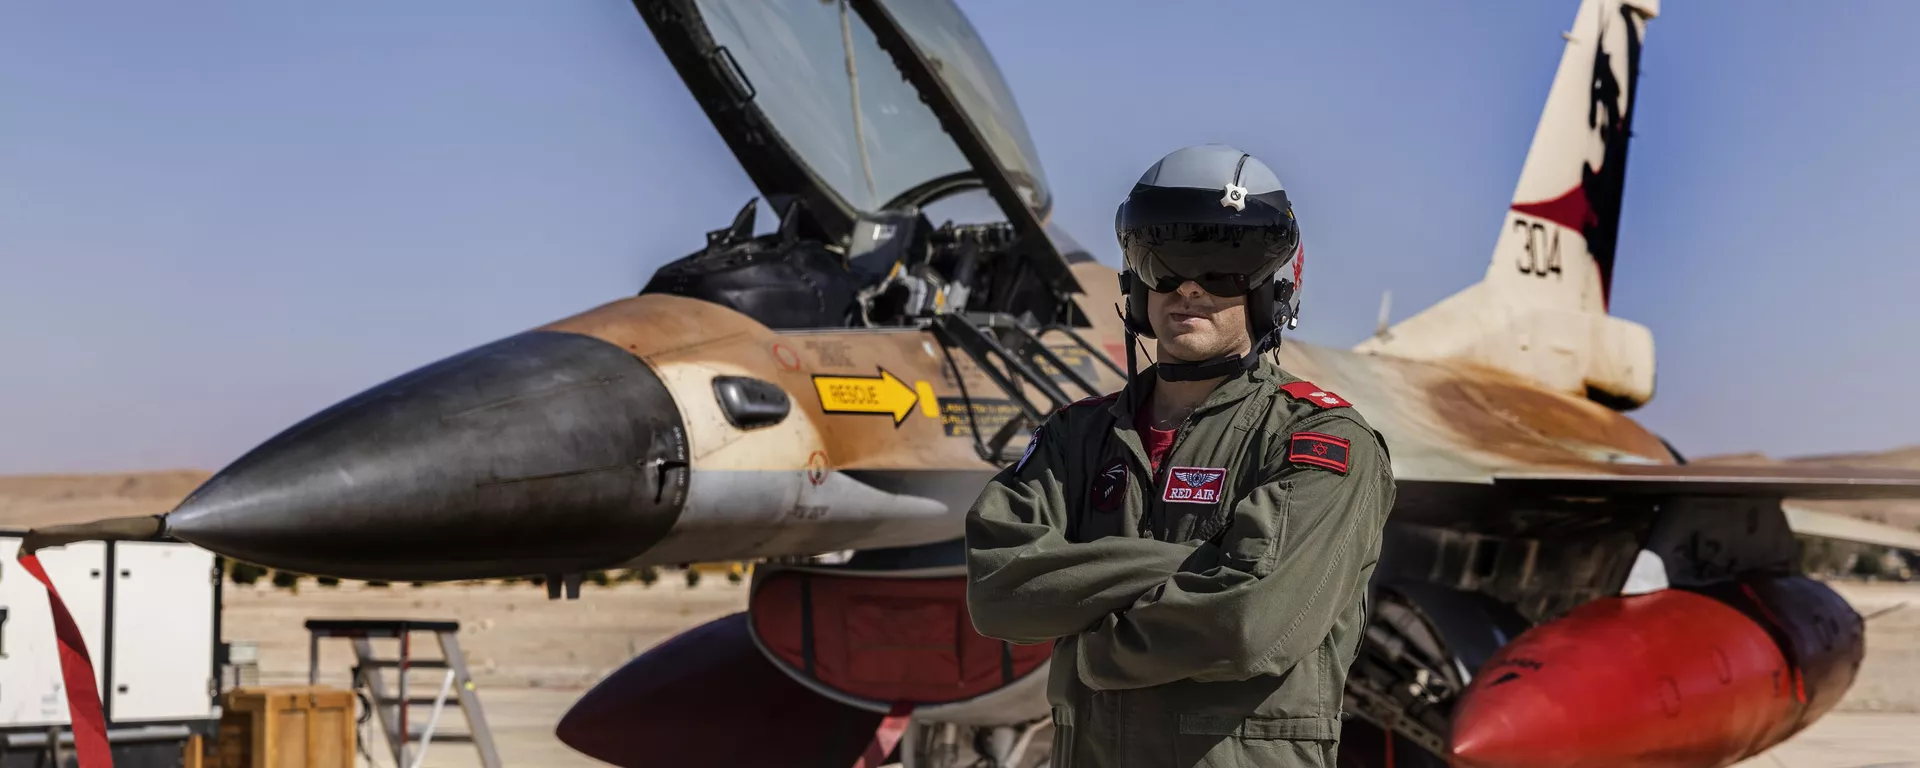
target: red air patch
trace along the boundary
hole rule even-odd
[[[1291,397],[1312,403],[1317,406],[1329,408],[1346,407],[1353,405],[1336,394],[1322,389],[1310,382],[1301,381],[1284,385],[1279,388]]]
[[[1161,501],[1168,502],[1210,504],[1218,502],[1222,494],[1226,472],[1224,468],[1175,467],[1169,469]]]
[[[1125,498],[1128,479],[1128,470],[1124,458],[1115,458],[1092,482],[1090,490],[1090,501],[1095,510],[1105,513],[1110,513],[1119,509]]]
[[[1331,435],[1313,432],[1298,432],[1290,437],[1287,459],[1291,462],[1325,468],[1344,474],[1349,470],[1350,441]]]

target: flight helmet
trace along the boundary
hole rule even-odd
[[[1188,279],[1218,297],[1247,296],[1246,315],[1253,347],[1245,359],[1233,354],[1197,363],[1159,365],[1159,376],[1168,380],[1208,379],[1253,367],[1261,353],[1279,344],[1280,329],[1297,326],[1302,250],[1300,230],[1285,191],[1276,175],[1263,162],[1229,145],[1209,144],[1177,149],[1149,167],[1118,207],[1114,229],[1125,258],[1119,283],[1127,304],[1123,317],[1129,334],[1155,338],[1147,313],[1148,291],[1171,292]],[[1281,272],[1291,263],[1291,275]]]

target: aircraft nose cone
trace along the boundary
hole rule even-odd
[[[610,567],[654,545],[677,520],[687,481],[685,432],[671,396],[649,366],[620,347],[580,334],[533,330],[466,351],[388,381],[316,414],[267,441],[218,473],[166,517],[169,534],[229,557],[285,570],[349,578],[389,580],[441,580],[574,572]]]

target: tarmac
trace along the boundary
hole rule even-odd
[[[222,639],[259,642],[261,683],[306,683],[307,637],[302,623],[309,618],[453,618],[463,623],[460,635],[505,765],[568,768],[601,765],[558,742],[551,733],[560,716],[596,681],[643,651],[685,629],[745,608],[745,588],[714,576],[690,590],[678,573],[669,572],[655,585],[586,586],[579,601],[547,601],[544,589],[530,585],[472,584],[376,587],[354,583],[322,588],[309,579],[294,593],[262,583],[249,587],[227,584]],[[1744,768],[1862,768],[1920,764],[1920,583],[1842,583],[1834,586],[1865,615],[1906,603],[1906,607],[1869,622],[1867,655],[1853,688],[1837,710],[1771,751],[1739,764]],[[18,527],[164,512],[207,477],[205,471],[0,477],[0,521]],[[1907,526],[1920,526],[1920,503],[1898,502],[1834,502],[1830,511]],[[1920,468],[1920,446],[1880,454],[1813,458],[1807,462]],[[345,686],[352,661],[347,641],[329,641],[322,650],[322,683]],[[466,744],[439,744],[428,749],[425,766],[478,766],[476,753]],[[382,737],[372,734],[369,751],[381,757],[362,766],[393,766]],[[1728,460],[1754,464],[1756,456]],[[438,683],[422,675],[416,683]]]
[[[302,684],[307,678],[307,637],[302,623],[309,618],[388,618],[453,619],[461,622],[460,641],[468,659],[504,765],[579,768],[606,765],[571,750],[552,736],[554,723],[589,686],[637,654],[685,629],[745,608],[746,588],[712,575],[690,589],[678,572],[668,572],[650,588],[637,583],[585,587],[578,601],[548,601],[543,588],[526,585],[473,584],[375,587],[351,583],[329,588],[303,581],[297,594],[260,585],[228,588],[223,626],[224,639],[258,642],[261,684]],[[1836,711],[1772,751],[1738,764],[1744,768],[1855,768],[1920,765],[1920,584],[1846,583],[1834,586],[1865,614],[1906,603],[1905,607],[1869,622],[1868,653],[1856,684]],[[347,640],[323,641],[321,683],[345,686],[353,657]],[[477,754],[469,744],[430,745],[424,764],[436,768],[480,766]],[[359,766],[388,768],[395,764],[383,738],[368,724],[366,749],[377,759],[361,759]],[[410,681],[431,693],[431,670]],[[449,730],[464,727],[453,712]]]

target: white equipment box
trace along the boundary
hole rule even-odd
[[[189,733],[207,733],[217,726],[217,667],[220,582],[215,555],[190,544],[167,542],[87,542],[39,551],[39,559],[84,636],[116,758],[126,743],[184,740]],[[48,727],[64,729],[71,723],[46,589],[18,563],[19,532],[0,533],[0,736],[0,753],[44,748]]]

